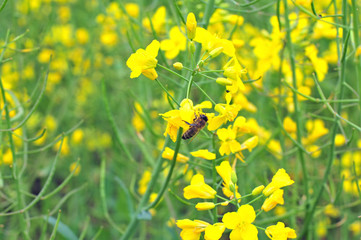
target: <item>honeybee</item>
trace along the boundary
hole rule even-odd
[[[207,116],[203,114],[200,114],[198,117],[196,116],[192,124],[191,124],[187,122],[186,123],[191,126],[190,127],[187,131],[183,133],[182,138],[182,139],[186,140],[193,137],[194,136],[205,126],[208,120]]]

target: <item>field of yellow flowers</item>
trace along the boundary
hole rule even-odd
[[[361,239],[361,0],[208,0],[160,1],[38,0],[0,0],[0,239],[123,239],[243,240],[266,239],[280,240],[295,239]]]

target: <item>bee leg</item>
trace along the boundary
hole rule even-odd
[[[190,126],[195,126],[195,124],[192,124],[188,122],[183,120],[184,122]]]

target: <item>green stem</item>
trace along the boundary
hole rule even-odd
[[[153,170],[152,177],[148,185],[147,189],[145,193],[142,197],[138,205],[138,209],[137,210],[133,215],[130,222],[127,227],[126,231],[124,233],[121,238],[121,240],[126,240],[131,239],[131,237],[138,226],[139,220],[138,216],[144,209],[145,204],[149,201],[150,194],[152,193],[153,189],[154,188],[159,177],[160,173],[162,169],[163,160],[164,161],[160,153],[155,166]],[[170,138],[168,137],[165,142],[163,148],[161,152],[163,152],[165,148],[168,144]],[[173,154],[178,155],[178,151]],[[177,136],[180,136],[179,132]],[[181,141],[178,139],[177,137],[177,141]]]
[[[194,80],[194,73],[192,73],[192,74],[189,81],[188,80],[188,84],[186,92],[186,99],[189,99],[191,88],[192,85]]]
[[[116,124],[113,116],[111,113],[111,112],[108,99],[106,95],[106,91],[105,82],[103,78],[102,83],[102,88],[103,102],[104,102],[108,118],[111,123],[112,128],[116,136],[117,141],[119,145],[124,152],[128,159],[134,162],[136,162],[136,161],[125,145],[122,140],[122,135]]]
[[[289,13],[288,5],[287,0],[283,0],[284,4],[285,11],[284,9],[285,22],[286,36],[287,46],[289,53],[290,62],[292,71],[292,78],[293,88],[297,90],[296,68],[295,63],[293,48],[291,36],[291,31],[289,19],[288,17]],[[300,143],[302,142],[302,133],[301,129],[302,127],[300,110],[298,104],[297,94],[293,92],[293,98],[295,117],[297,129],[296,132],[297,138],[297,142]],[[304,189],[307,200],[309,200],[308,179],[308,175],[307,171],[304,157],[303,150],[302,148],[299,148],[298,155],[298,159],[301,164],[303,176],[304,184]]]
[[[333,125],[331,129],[331,138],[330,136],[331,141],[328,159],[325,172],[322,181],[319,185],[319,187],[315,195],[314,201],[312,202],[310,210],[307,212],[303,228],[300,235],[300,239],[307,233],[309,225],[310,224],[316,209],[316,207],[320,199],[324,189],[326,183],[330,174],[334,160],[335,150],[335,145],[334,141],[337,131],[338,123],[339,119],[335,114]],[[350,31],[348,31],[344,40],[341,61],[341,73],[340,73],[338,86],[340,90],[339,91],[338,99],[342,99],[344,92],[344,84],[346,77],[345,72],[346,74],[346,55],[349,37],[350,37]],[[335,112],[340,112],[342,105],[340,101],[336,106]],[[346,4],[345,0],[343,2],[343,15],[346,16]],[[344,19],[345,22],[345,16]]]
[[[359,17],[361,13],[359,10],[360,6],[360,1],[358,6],[355,0],[351,0],[352,4],[353,31],[354,32],[353,36],[354,38],[355,48],[360,47],[359,32]],[[361,55],[360,55],[355,59],[356,61],[356,71],[355,78],[357,81],[358,90],[359,100],[359,107],[361,111],[361,82],[358,80],[361,73]]]
[[[180,105],[173,97],[169,92],[158,79],[158,78],[156,79],[155,80],[164,91],[173,101],[174,102],[176,103],[179,108]]]
[[[155,206],[161,199],[169,183],[173,173],[176,162],[177,156],[180,148],[181,142],[182,130],[180,129],[179,128],[178,132],[176,144],[173,157],[169,171],[166,179],[161,189],[157,195],[157,197],[149,206],[145,207],[145,209],[146,211]]]
[[[179,77],[185,81],[189,83],[189,80],[183,76],[174,71],[173,71],[170,69],[158,64],[157,66],[158,66],[171,73]],[[192,83],[205,95],[205,96],[208,100],[212,102],[212,104],[216,105],[216,103],[202,88],[195,82]]]
[[[249,202],[246,204],[251,204],[256,201],[262,198],[263,197],[264,197],[262,194],[260,195]]]
[[[59,210],[56,222],[51,235],[49,239],[52,240],[54,240],[56,236],[57,231],[60,220],[61,214],[61,210]]]
[[[106,162],[104,157],[102,157],[102,159],[100,171],[100,191],[102,206],[103,213],[105,217],[112,227],[116,229],[118,232],[123,233],[124,233],[124,231],[118,227],[118,226],[114,221],[109,214],[106,199],[105,186],[105,182]]]

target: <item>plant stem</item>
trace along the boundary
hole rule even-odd
[[[144,208],[149,199],[150,195],[154,188],[158,179],[162,169],[163,159],[161,155],[161,153],[158,158],[152,174],[152,177],[149,183],[146,191],[139,202],[137,211],[134,213],[129,224],[128,225],[126,230],[123,235],[122,234],[121,240],[126,240],[131,239],[131,237],[138,226],[138,224],[140,220],[138,216],[142,211],[147,210]],[[182,130],[180,129],[179,128],[176,143],[176,145],[180,145],[181,140]],[[179,148],[179,146],[175,148],[173,159],[177,157]],[[169,137],[168,137],[165,142],[162,151],[163,152],[169,141]],[[164,187],[162,188],[166,188],[166,186]]]
[[[289,13],[288,5],[287,0],[284,0],[284,8],[285,8],[284,12],[285,20],[286,38],[290,61],[292,73],[292,79],[293,87],[296,91],[297,89],[296,69],[295,62],[293,48],[291,37],[291,31],[289,19],[288,17]],[[297,95],[294,91],[293,96],[293,98],[295,117],[297,127],[296,132],[297,138],[297,142],[300,143],[302,142],[302,133],[301,129],[302,127],[301,116],[299,107],[298,102]],[[298,159],[301,165],[302,169],[304,184],[304,190],[307,200],[309,200],[308,179],[308,175],[305,162],[304,156],[303,149],[299,148],[298,155]]]

